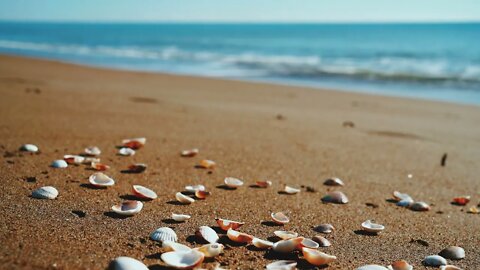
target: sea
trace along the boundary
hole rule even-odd
[[[190,75],[301,86],[417,98],[480,105],[480,23],[389,24],[298,24],[276,23],[267,24],[239,23],[232,24],[164,23],[61,23],[7,22],[0,22],[0,54],[27,56],[108,68]]]

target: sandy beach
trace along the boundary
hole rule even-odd
[[[165,269],[160,257],[160,244],[149,239],[149,234],[158,227],[172,227],[178,235],[179,242],[194,247],[199,246],[194,234],[199,225],[216,226],[215,217],[246,222],[239,230],[263,239],[271,238],[275,230],[287,229],[306,237],[318,235],[312,228],[323,223],[332,223],[337,231],[326,236],[333,245],[320,250],[338,257],[326,269],[353,269],[365,264],[388,265],[395,260],[404,259],[419,269],[426,269],[421,263],[425,256],[435,254],[446,247],[454,245],[464,247],[466,259],[448,262],[464,269],[480,269],[480,215],[468,214],[467,209],[480,203],[480,107],[464,105],[306,88],[183,76],[99,69],[48,61],[0,55],[0,115],[1,182],[0,211],[0,269],[105,269],[111,260],[119,256],[128,256],[140,260],[152,269]],[[297,254],[280,255],[269,251],[258,251],[248,245],[237,245],[223,238],[225,253],[201,265],[211,269],[217,262],[227,269],[262,269],[276,258],[298,259],[298,269],[315,269]],[[106,173],[116,180],[116,184],[106,189],[93,189],[86,185],[93,171],[84,165],[58,169],[49,167],[50,163],[66,154],[78,154],[92,144],[102,149],[101,160],[112,167]],[[133,217],[121,218],[111,214],[111,206],[131,197],[132,184],[145,185],[158,193],[158,199],[146,202],[142,211]],[[204,184],[213,195],[190,205],[177,205],[174,194],[190,184]],[[429,202],[431,211],[417,212],[397,206],[391,200],[393,190],[409,193],[415,200]],[[147,144],[132,157],[117,156],[117,147],[124,138],[147,137]],[[42,186],[55,186],[60,194],[56,200],[40,200],[30,197],[32,191]],[[321,198],[331,190],[342,190],[351,201],[343,205],[321,203]],[[377,236],[365,235],[359,225],[368,218],[382,224],[387,228]],[[292,219],[286,226],[272,226],[269,213],[283,211]],[[236,190],[222,189],[223,179],[229,176],[243,179],[246,185]],[[140,174],[127,174],[120,172],[135,162],[148,164],[147,170]],[[40,146],[40,154],[21,153],[17,149],[26,142]],[[211,171],[194,167],[202,158],[217,161],[217,167]],[[452,197],[471,194],[473,200],[466,206],[451,205]],[[345,181],[345,187],[326,187],[322,182],[329,177],[338,177]],[[192,215],[186,223],[171,223],[170,216],[172,212]],[[201,153],[191,158],[179,157],[180,150],[199,147]],[[274,184],[266,189],[250,187],[259,179],[270,179]],[[301,193],[294,195],[281,194],[285,185],[301,188]],[[445,167],[439,166],[443,153],[448,153]],[[83,218],[71,211],[86,212]],[[345,121],[353,122],[354,126],[344,126]],[[308,192],[305,187],[311,187],[316,192]]]

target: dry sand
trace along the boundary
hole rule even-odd
[[[180,242],[195,246],[194,231],[201,225],[215,226],[215,216],[247,222],[240,230],[264,239],[272,236],[274,231],[282,228],[266,223],[272,211],[285,211],[293,220],[284,228],[308,237],[316,235],[312,228],[320,223],[332,223],[338,230],[327,237],[334,245],[322,250],[339,258],[327,269],[351,269],[369,263],[384,265],[403,258],[420,270],[423,258],[451,245],[465,247],[466,259],[453,263],[466,269],[480,269],[480,215],[466,214],[467,207],[450,205],[452,197],[465,194],[472,195],[471,207],[480,201],[480,107],[263,84],[169,75],[104,70],[40,60],[0,56],[0,147],[2,151],[0,181],[0,269],[105,269],[111,259],[121,255],[137,258],[153,269],[163,269],[159,245],[147,237],[155,229],[166,225],[175,229]],[[112,167],[107,173],[117,180],[117,184],[105,190],[92,189],[84,185],[92,171],[83,166],[55,169],[49,168],[50,162],[67,154],[78,154],[88,145],[98,145],[103,151],[101,159]],[[232,269],[259,269],[280,256],[227,242],[225,254],[203,265],[211,268],[214,261]],[[142,184],[158,192],[159,199],[146,203],[142,212],[131,218],[120,219],[111,216],[110,207],[131,194],[131,184]],[[184,207],[173,203],[175,193],[186,185],[204,183],[214,194],[207,199]],[[414,212],[389,202],[393,190],[405,191],[415,198],[433,204],[430,212]],[[117,157],[115,148],[124,138],[146,136],[148,144],[133,157]],[[51,184],[61,192],[57,200],[40,200],[29,197],[33,189]],[[350,203],[343,205],[322,204],[320,199],[329,190],[340,189],[348,195]],[[387,227],[378,237],[359,234],[360,223],[367,219],[373,219]],[[218,188],[226,176],[242,177],[247,185],[234,191]],[[316,191],[290,195],[278,194],[284,184],[315,187]],[[133,162],[147,162],[148,168],[143,174],[123,174],[119,172]],[[203,158],[217,160],[218,167],[212,173],[193,167]],[[342,188],[329,188],[322,185],[324,178],[339,176],[347,185]],[[173,224],[168,220],[172,212],[191,214],[192,218],[184,224]],[[40,146],[41,154],[23,154],[16,150],[25,142]],[[271,179],[274,183],[270,189],[249,188],[257,179]],[[178,151],[198,146],[200,154],[193,158],[181,158]],[[440,157],[448,152],[447,167],[440,167]],[[313,269],[300,256],[300,269]],[[75,210],[87,212],[83,219],[71,213]],[[355,128],[341,126],[344,121],[354,121]],[[370,208],[368,202],[379,206]]]

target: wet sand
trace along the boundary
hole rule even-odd
[[[273,236],[273,231],[281,229],[293,230],[308,238],[318,234],[311,228],[322,223],[331,223],[338,229],[327,237],[333,245],[321,250],[338,257],[327,269],[353,269],[364,264],[386,265],[398,259],[405,259],[419,269],[423,258],[451,245],[458,245],[466,250],[466,259],[451,263],[466,269],[480,269],[479,243],[480,215],[466,214],[467,208],[480,202],[480,107],[265,84],[170,75],[104,70],[46,61],[0,55],[0,145],[1,155],[0,238],[0,269],[105,269],[110,261],[118,256],[129,256],[140,260],[153,269],[163,269],[159,244],[149,239],[149,234],[158,227],[169,226],[177,232],[180,243],[196,246],[194,232],[201,225],[215,226],[215,216],[247,222],[240,230],[264,239]],[[60,169],[49,168],[51,161],[62,158],[64,154],[79,154],[90,144],[102,148],[101,160],[112,167],[107,173],[118,182],[107,190],[93,189],[86,185],[88,176],[93,172],[83,165]],[[261,269],[269,262],[282,256],[223,240],[227,247],[223,255],[204,263],[203,267],[213,267],[215,260],[227,269]],[[144,185],[156,191],[160,198],[145,203],[143,211],[132,218],[119,218],[111,213],[111,206],[130,196],[132,184]],[[175,204],[174,194],[188,184],[204,184],[213,193],[211,197],[186,206]],[[414,212],[389,202],[393,190],[409,193],[414,199],[429,202],[433,209],[428,212]],[[147,136],[147,144],[132,157],[118,157],[116,148],[123,138]],[[40,200],[29,197],[33,189],[47,185],[55,186],[61,194],[54,200]],[[320,199],[329,190],[343,190],[351,201],[345,205],[323,204]],[[386,230],[376,237],[359,232],[361,221],[372,219],[386,226]],[[272,225],[268,220],[272,211],[285,211],[292,220],[285,228]],[[226,175],[244,179],[246,185],[236,190],[224,190],[221,186]],[[133,162],[147,163],[149,168],[142,174],[125,174],[120,172]],[[296,187],[313,187],[316,192],[306,192],[306,188],[296,195],[279,194],[285,184]],[[40,146],[41,154],[27,154],[16,151],[25,142]],[[212,171],[194,168],[202,158],[217,161],[217,168]],[[450,204],[452,197],[471,194],[473,200],[465,207]],[[325,179],[334,176],[342,178],[346,185],[340,188],[327,187],[322,184]],[[172,212],[193,215],[186,223],[176,224],[169,220]],[[200,154],[192,158],[181,158],[178,151],[194,147],[200,148]],[[269,179],[275,184],[266,190],[250,187],[258,179]],[[313,268],[300,257],[299,269]],[[448,153],[445,167],[439,166],[443,153]],[[354,127],[343,126],[344,121],[353,121]],[[80,217],[71,211],[83,211],[87,215]],[[283,258],[299,258],[294,253]]]

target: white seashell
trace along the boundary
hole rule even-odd
[[[183,204],[190,204],[194,202],[195,200],[192,198],[181,193],[182,192],[177,192],[175,195],[175,196],[177,200],[178,201]]]
[[[131,156],[135,155],[135,150],[132,150],[134,149],[124,147],[124,148],[119,149],[118,154],[124,156]]]
[[[289,186],[285,186],[284,191],[285,193],[290,194],[296,194],[300,192],[300,189],[297,189]]]
[[[223,253],[224,246],[223,245],[218,243],[213,243],[215,244],[207,244],[195,249],[196,250],[202,253],[203,253],[206,258],[210,258],[215,257]]]
[[[222,230],[226,231],[229,229],[237,229],[246,223],[230,220],[226,219],[216,218],[216,221],[219,226]]]
[[[336,260],[336,256],[330,255],[314,249],[304,247],[302,250],[304,258],[311,264],[316,266],[325,265]]]
[[[257,238],[253,238],[252,243],[254,246],[260,249],[267,249],[273,247],[273,244],[275,243],[265,240],[264,240]]]
[[[199,152],[199,149],[195,148],[191,149],[181,151],[181,156],[184,157],[192,157],[196,156]]]
[[[418,211],[428,211],[430,210],[430,206],[427,203],[423,202],[417,202],[413,203],[410,207],[411,210]]]
[[[93,162],[99,163],[100,162],[100,158],[90,157],[84,157],[83,164],[89,164],[89,165]]]
[[[461,259],[465,258],[465,252],[463,248],[456,246],[451,246],[442,250],[442,251],[438,254],[444,258],[454,260],[461,260]]]
[[[393,194],[394,199],[398,201],[406,200],[409,201],[413,201],[412,197],[409,195],[405,193],[402,193],[398,191],[394,191]]]
[[[464,270],[458,267],[453,265],[452,265],[447,265],[443,266],[440,266],[440,270]]]
[[[409,264],[404,260],[398,260],[400,261],[396,261],[387,267],[390,270],[413,270],[413,266]]]
[[[323,202],[328,203],[346,204],[349,201],[347,197],[343,192],[337,191],[333,191],[323,197],[322,200]]]
[[[190,186],[185,186],[185,191],[189,192],[190,193],[195,193],[197,191],[205,191],[206,189],[204,185],[188,185]]]
[[[366,265],[362,266],[356,269],[357,270],[388,270],[388,269],[382,266],[378,265]]]
[[[190,215],[182,214],[178,214],[172,213],[171,218],[175,221],[179,222],[183,222],[191,218],[191,216]]]
[[[56,168],[67,168],[68,166],[67,162],[63,160],[55,160],[51,163],[51,167]]]
[[[168,227],[161,227],[157,229],[150,234],[150,239],[155,240],[153,241],[163,242],[168,241],[172,242],[176,242],[178,239],[177,235],[176,235],[175,231]]]
[[[297,262],[292,260],[281,260],[270,263],[266,267],[266,269],[269,270],[295,270],[297,265]]]
[[[115,184],[115,181],[111,178],[104,174],[100,172],[99,172],[92,174],[89,178],[89,183],[93,185],[98,187],[102,187],[111,186]]]
[[[210,160],[201,160],[198,166],[205,169],[213,169],[216,165],[216,163],[214,161]]]
[[[307,238],[304,238],[298,246],[297,248],[301,250],[301,249],[305,247],[308,248],[315,249],[319,248],[319,244],[315,241],[311,239]]]
[[[447,263],[446,259],[438,255],[432,255],[425,257],[425,259],[421,262],[426,266],[434,266],[438,267],[443,265],[447,265]]]
[[[296,237],[298,238],[287,239],[289,240],[282,240],[277,242],[273,244],[273,247],[272,247],[274,251],[284,253],[288,253],[294,251],[297,247],[303,240],[305,238],[301,237]]]
[[[90,146],[84,149],[85,154],[89,155],[90,156],[97,156],[101,154],[101,150],[98,147],[94,146]]]
[[[292,238],[296,238],[298,235],[298,233],[290,231],[274,231],[274,233],[275,235],[283,240],[291,239]]]
[[[329,224],[321,224],[317,226],[314,230],[321,233],[325,233],[328,234],[334,231],[335,229],[333,225]]]
[[[231,240],[238,243],[249,243],[253,241],[254,237],[248,234],[236,231],[232,229],[228,229],[227,233],[227,237]]]
[[[174,251],[187,251],[191,250],[191,248],[185,245],[171,241],[163,241],[162,243],[162,247],[165,252]]]
[[[217,242],[219,239],[219,237],[217,233],[211,228],[207,226],[200,226],[196,232],[196,235],[209,243],[213,244]]]
[[[333,177],[335,178],[330,178],[324,181],[324,185],[331,186],[344,186],[344,182],[339,178]]]
[[[133,185],[133,192],[137,197],[149,199],[155,199],[157,198],[157,194],[152,190],[143,186],[139,185]]]
[[[85,157],[77,155],[64,155],[63,159],[69,164],[73,164],[77,165],[81,164],[85,161]]]
[[[58,191],[55,187],[49,186],[44,186],[33,191],[31,195],[33,198],[42,199],[54,199],[58,196],[59,192]]]
[[[266,188],[272,185],[272,181],[256,181],[256,183],[257,187]]]
[[[35,145],[31,144],[25,144],[20,147],[20,151],[32,152],[33,153],[38,152],[39,148]]]
[[[231,188],[237,188],[243,185],[243,181],[239,179],[232,177],[226,177],[224,180],[225,185],[226,185]]]
[[[122,145],[127,148],[134,149],[138,149],[144,146],[146,142],[146,138],[142,137],[138,138],[126,139],[122,140]]]
[[[148,270],[147,266],[140,261],[137,260],[133,258],[127,257],[117,257],[116,259],[111,262],[108,269],[111,270]]]
[[[142,210],[143,206],[143,202],[137,201],[127,200],[118,205],[114,205],[111,209],[116,213],[120,215],[127,216],[132,216],[138,213]]]
[[[194,268],[202,263],[204,259],[204,254],[196,250],[192,250],[188,251],[174,251],[161,254],[161,258],[168,266],[180,269],[190,269]]]
[[[278,213],[273,213],[272,212],[271,217],[275,223],[283,225],[289,222],[290,221],[288,217],[283,213],[281,212],[276,212]]]
[[[361,226],[365,232],[366,231],[372,233],[378,233],[384,230],[385,228],[384,226],[380,224],[372,223],[371,220],[367,220],[361,224]]]
[[[409,198],[405,199],[403,199],[397,202],[396,205],[398,206],[405,207],[409,207],[414,203],[413,199]]]
[[[331,244],[329,240],[324,237],[317,235],[312,238],[312,240],[318,243],[320,247],[327,247],[331,246]]]

